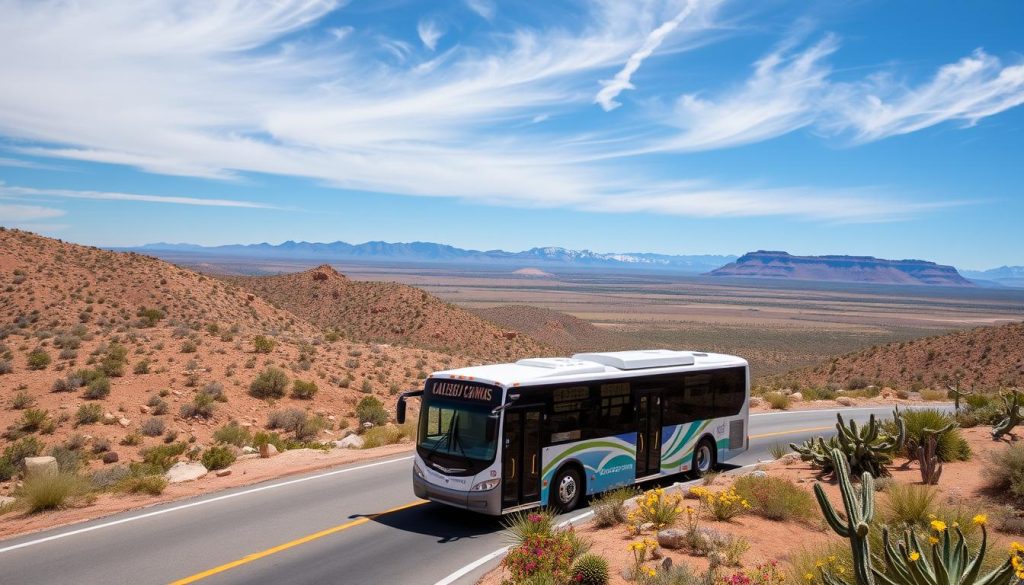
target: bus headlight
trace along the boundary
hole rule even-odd
[[[425,479],[425,474],[421,468],[418,462],[414,462],[414,472],[416,476],[422,479]]]
[[[496,478],[488,480],[479,482],[472,486],[471,491],[486,491],[491,490],[497,487],[500,482],[500,478]]]

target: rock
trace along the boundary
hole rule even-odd
[[[767,472],[763,470],[756,470],[752,471],[749,475],[752,477],[757,478],[764,478],[768,476]]]
[[[169,483],[178,483],[196,480],[205,476],[208,472],[207,468],[200,463],[190,462],[177,462],[165,473],[165,477]]]
[[[51,456],[41,456],[39,457],[26,457],[24,460],[25,476],[30,477],[40,475],[57,475],[59,471],[57,462],[55,458]]]
[[[362,425],[364,429],[369,429],[373,428],[374,424],[372,422],[366,421],[368,422],[364,422]]]
[[[230,475],[232,472],[232,470],[228,468],[226,469],[221,469],[216,471],[215,474],[218,477],[224,477]]]
[[[274,456],[279,453],[278,449],[272,444],[268,443],[260,446],[260,454],[261,458],[269,458]]]
[[[249,446],[245,446],[243,447],[242,448],[242,453],[245,454],[254,454],[259,452],[256,448]]]
[[[0,509],[13,504],[16,502],[16,498],[8,496],[0,496]]]
[[[103,414],[103,418],[102,420],[103,424],[113,424],[117,422],[117,417],[111,413],[107,412]]]
[[[755,396],[751,396],[749,400],[749,407],[754,408],[759,407],[764,405],[764,401],[762,398]]]
[[[354,434],[352,434],[334,442],[334,445],[339,448],[354,449],[359,449],[363,447],[365,442],[361,436]]]
[[[663,571],[667,571],[671,569],[673,565],[673,562],[671,557],[665,557],[661,564]]]
[[[149,414],[151,410],[149,406],[145,405],[142,405],[139,407],[140,413],[145,414]]]
[[[853,399],[849,397],[842,396],[837,398],[836,397],[836,402],[841,405],[846,406],[850,406],[854,403]]]
[[[803,399],[803,394],[800,392],[794,392],[790,394],[790,398],[794,401],[802,401]]]
[[[328,415],[327,418],[330,421],[336,421],[336,417],[333,415]]]
[[[130,426],[131,422],[131,420],[123,417],[118,420],[118,424],[122,427],[126,427]]]
[[[102,456],[102,460],[104,464],[109,464],[116,463],[119,459],[118,453],[111,451],[106,451]]]
[[[259,453],[251,453],[247,454],[244,454],[238,457],[237,457],[236,461],[257,459],[260,458]]]
[[[657,533],[657,542],[660,547],[673,550],[683,548],[685,545],[685,536],[686,534],[684,530],[671,528],[662,530]]]
[[[647,523],[642,523],[639,527],[639,531],[642,532],[649,531],[654,529],[654,524],[651,522],[645,522]]]
[[[780,460],[791,461],[800,461],[800,454],[795,452],[791,452],[783,456]]]

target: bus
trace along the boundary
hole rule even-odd
[[[414,493],[421,498],[494,516],[545,505],[565,512],[578,506],[588,496],[615,488],[686,472],[701,475],[748,449],[749,369],[746,360],[734,356],[703,352],[659,350],[575,354],[570,358],[530,358],[512,363],[476,366],[437,372],[428,377],[423,389],[400,395],[396,419],[404,423],[408,398],[421,397],[413,473]]]

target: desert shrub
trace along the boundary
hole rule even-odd
[[[983,467],[983,474],[986,479],[988,486],[993,492],[1006,495],[1018,504],[1024,504],[1024,444],[1018,442],[1003,448],[993,450],[989,455],[989,465]]]
[[[142,444],[143,438],[141,434],[137,431],[133,431],[124,437],[120,440],[119,444],[123,446],[137,446]]]
[[[89,483],[85,479],[73,474],[61,473],[55,475],[47,474],[36,474],[25,479],[17,493],[19,497],[26,505],[30,514],[61,507],[72,497],[83,495],[89,491]]]
[[[51,387],[51,392],[59,393],[74,392],[80,385],[77,380],[73,380],[69,378],[59,378],[55,380]]]
[[[317,385],[311,381],[294,380],[291,396],[298,399],[312,399],[318,390]]]
[[[201,459],[204,466],[210,470],[215,470],[227,468],[235,461],[236,457],[232,450],[228,447],[224,446],[213,446],[204,452]]]
[[[0,375],[7,374],[11,373],[13,370],[13,366],[10,359],[0,359]]]
[[[148,374],[150,371],[150,363],[148,359],[143,359],[136,363],[133,369],[133,373],[137,375]]]
[[[625,502],[637,494],[637,489],[630,487],[623,487],[603,493],[593,500],[591,507],[594,513],[594,521],[596,526],[600,528],[613,526],[625,522],[627,518],[625,507]]]
[[[704,585],[713,581],[708,575],[701,576],[694,574],[687,564],[679,563],[666,568],[659,569],[654,576],[645,579],[645,585]],[[732,583],[726,580],[726,583]]]
[[[17,471],[17,467],[6,458],[0,457],[0,481],[7,481],[13,478]]]
[[[288,384],[288,378],[284,371],[273,367],[268,367],[257,376],[250,385],[249,392],[253,397],[260,398],[281,398],[285,396],[286,391]]]
[[[100,376],[87,383],[86,389],[83,395],[84,398],[91,400],[98,400],[107,397],[110,393],[110,380],[104,376]]]
[[[211,381],[203,386],[200,392],[208,395],[220,402],[226,402],[227,398],[225,393],[223,384],[215,381]]]
[[[198,347],[197,343],[191,339],[187,339],[183,341],[180,347],[180,353],[194,353],[197,351]]]
[[[718,550],[722,557],[725,566],[738,567],[742,565],[742,556],[749,550],[750,546],[748,541],[744,537],[730,534],[724,534]]]
[[[609,581],[609,570],[607,561],[601,556],[594,554],[583,554],[576,562],[572,570],[573,582],[583,585],[606,585]]]
[[[109,377],[118,377],[123,376],[125,366],[127,362],[127,348],[121,344],[113,343],[108,347],[104,357],[102,360],[98,369],[105,375]]]
[[[995,511],[993,521],[993,526],[999,531],[1017,536],[1024,536],[1024,519],[1016,508],[1012,506],[1003,506]]]
[[[386,424],[369,429],[361,436],[364,440],[364,449],[377,447],[392,444],[396,444],[406,437],[415,437],[415,429],[411,422],[404,425],[396,425]]]
[[[78,451],[67,447],[58,445],[53,447],[49,454],[54,457],[58,466],[58,470],[62,473],[74,474],[78,472],[84,462],[82,454]]]
[[[279,429],[289,432],[293,432],[300,428],[305,423],[308,418],[307,412],[298,408],[288,408],[269,412],[268,417],[267,428],[272,429]]]
[[[89,403],[87,404],[83,404],[77,409],[75,417],[75,424],[80,425],[95,424],[101,420],[103,413],[101,405],[96,403]]]
[[[253,436],[252,442],[253,446],[258,448],[268,444],[273,445],[279,451],[283,451],[287,449],[287,443],[278,433],[272,432],[257,431]]]
[[[238,424],[237,421],[232,421],[214,432],[213,439],[218,442],[233,445],[237,447],[242,447],[248,445],[252,442],[252,436],[249,429]]]
[[[35,399],[25,391],[18,391],[13,397],[11,403],[11,408],[15,410],[23,410],[35,404]]]
[[[147,308],[143,307],[138,310],[137,315],[140,319],[143,327],[154,327],[165,315],[164,311],[156,308]]]
[[[172,444],[155,446],[142,451],[143,462],[154,467],[166,471],[178,461],[178,457],[185,453],[187,446],[185,443],[177,442]]]
[[[688,492],[699,499],[702,505],[716,521],[727,521],[746,512],[750,507],[749,502],[738,493],[735,487],[717,493],[703,487],[691,487]]]
[[[66,447],[74,451],[81,451],[86,445],[88,439],[85,435],[76,432],[69,436],[65,443]]]
[[[550,536],[554,531],[554,517],[552,513],[546,510],[533,510],[525,512],[516,512],[501,519],[506,539],[514,545],[519,545],[534,537],[541,536]]]
[[[802,395],[805,400],[832,400],[836,398],[837,394],[836,390],[826,387],[809,387],[801,391]]]
[[[379,400],[372,396],[366,396],[359,401],[356,407],[356,416],[361,424],[368,422],[377,426],[385,424],[389,418],[388,413]]]
[[[21,467],[26,457],[35,457],[41,454],[43,450],[43,444],[37,438],[31,437],[24,437],[13,442],[4,449],[2,457],[16,467]]]
[[[38,348],[29,353],[27,365],[30,370],[42,370],[49,366],[52,360],[51,357],[44,349]]]
[[[275,341],[263,335],[256,335],[253,340],[253,347],[255,352],[258,353],[268,354],[272,352],[276,344]]]
[[[792,403],[792,400],[790,396],[779,392],[768,392],[763,396],[766,401],[771,407],[773,409],[786,410],[790,408]]]
[[[815,503],[812,495],[787,479],[773,476],[756,477],[752,473],[737,479],[734,485],[737,493],[749,503],[754,513],[771,520],[806,520],[815,516]]]
[[[948,399],[947,391],[932,389],[923,389],[919,391],[920,399],[927,401],[943,401]]]
[[[905,455],[910,458],[916,459],[916,448],[924,442],[925,429],[939,429],[956,420],[954,416],[945,412],[935,409],[908,409],[901,411],[901,416],[906,427],[907,443]],[[953,461],[968,460],[971,455],[971,448],[957,427],[940,437],[937,446],[937,454],[942,461]],[[885,432],[894,433],[896,429],[895,424],[890,418],[883,422]]]
[[[111,445],[109,439],[98,437],[93,440],[92,451],[94,454],[98,454],[106,452],[110,450]]]
[[[373,390],[373,385],[369,379],[364,379],[360,387],[360,391],[366,394],[371,394]]]
[[[123,492],[136,494],[141,493],[152,495],[160,495],[168,485],[167,480],[161,474],[153,473],[148,473],[143,470],[134,471],[127,477],[118,482],[116,489]]]
[[[143,423],[140,427],[140,432],[144,435],[150,437],[155,437],[163,434],[166,426],[164,419],[157,417],[152,417],[143,422]]]
[[[213,416],[216,406],[214,403],[215,399],[211,396],[203,392],[198,392],[190,403],[183,404],[180,408],[180,414],[182,418],[197,418],[208,419]]]
[[[131,476],[131,471],[126,465],[113,465],[94,471],[90,477],[90,482],[94,490],[103,491],[113,489],[123,480]]]
[[[656,530],[673,524],[681,512],[682,493],[666,494],[662,488],[656,488],[645,493],[637,499],[637,513],[640,523],[651,523]]]
[[[927,526],[930,517],[935,511],[935,503],[937,496],[937,491],[929,486],[909,484],[892,483],[887,490],[888,498],[883,508],[885,515],[886,522],[892,525],[909,526]]]
[[[148,399],[146,404],[150,409],[150,413],[154,415],[162,415],[166,413],[168,408],[168,403],[156,395],[153,395]]]

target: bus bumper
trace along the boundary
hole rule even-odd
[[[491,515],[501,515],[501,485],[488,491],[472,492],[447,488],[432,484],[414,474],[413,481],[414,492],[417,497],[459,508]]]

